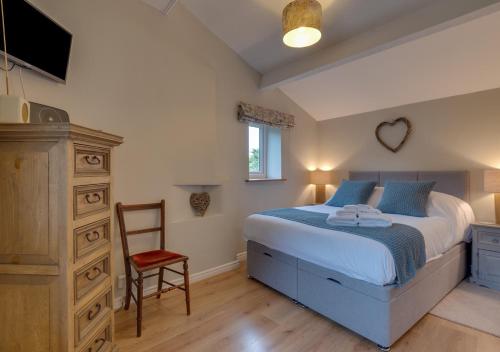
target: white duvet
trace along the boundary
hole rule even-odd
[[[393,283],[396,277],[394,261],[390,251],[380,242],[348,233],[320,228],[292,221],[274,217],[255,214],[247,218],[244,225],[244,234],[245,238],[316,264],[377,285],[383,285]],[[422,218],[391,214],[386,214],[392,218],[393,223],[399,223],[408,225],[418,229],[422,234],[425,241],[426,255],[428,262],[438,257],[458,243],[465,240],[470,225],[474,220],[474,215],[470,206],[465,202],[455,197],[437,192],[431,192],[427,208],[428,217]],[[323,205],[297,207],[301,210],[332,214],[340,208]],[[372,206],[377,204],[383,189],[377,187],[369,202]]]

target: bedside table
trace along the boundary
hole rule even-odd
[[[476,223],[472,225],[473,234],[472,251],[472,273],[471,282],[498,290],[500,290],[500,225],[489,223]]]

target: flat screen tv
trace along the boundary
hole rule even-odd
[[[66,78],[72,41],[72,35],[66,30],[44,14],[28,2],[23,0],[3,0],[4,4],[5,24],[5,30],[8,56],[10,60],[18,65],[26,67],[49,77],[59,82],[66,82]],[[4,53],[3,34],[2,26],[0,24],[0,50],[2,54]]]

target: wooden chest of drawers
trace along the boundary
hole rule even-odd
[[[0,351],[33,352],[102,352],[113,351],[113,253],[112,246],[113,226],[111,162],[112,148],[122,143],[121,137],[71,124],[0,124],[0,320],[2,324],[0,331]]]

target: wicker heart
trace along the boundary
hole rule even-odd
[[[406,117],[401,117],[391,121],[385,121],[379,124],[376,129],[375,133],[376,137],[380,144],[389,150],[394,153],[398,152],[403,146],[406,142],[412,131],[412,127],[410,122]],[[397,146],[393,147],[389,145],[382,139],[380,135],[380,131],[385,127],[392,127],[399,123],[403,123],[406,127],[406,132],[402,140]]]
[[[210,196],[207,192],[204,192],[200,193],[192,193],[190,197],[190,202],[191,206],[194,210],[197,216],[204,216],[204,215],[210,204]]]

